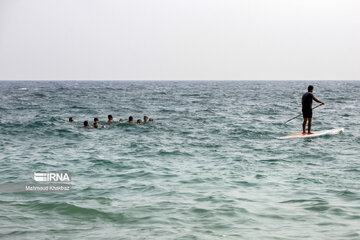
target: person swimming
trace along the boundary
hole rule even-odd
[[[74,121],[73,117],[70,117],[69,120],[69,122],[74,122]]]
[[[142,120],[140,119],[138,119],[136,123],[140,125],[142,124]]]
[[[153,118],[149,118],[149,122],[153,122],[154,121]]]
[[[84,126],[82,127],[87,128],[89,128],[90,127],[89,122],[90,121],[84,121]]]
[[[98,123],[99,121],[99,119],[98,118],[94,118],[94,123]]]
[[[143,121],[145,124],[148,120],[148,116],[144,116],[143,119],[144,119]]]
[[[121,122],[122,124],[123,120],[122,117],[121,119],[120,117],[119,122]]]
[[[128,124],[129,123],[133,123],[133,116],[129,116]]]
[[[112,115],[108,115],[108,122],[106,123],[111,124],[113,121],[113,116]]]
[[[98,128],[98,122],[94,122],[93,125],[94,130],[95,129]]]

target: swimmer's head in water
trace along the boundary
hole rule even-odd
[[[111,121],[113,120],[113,116],[112,115],[108,115],[108,120]]]
[[[69,120],[69,122],[74,122],[74,121],[73,117],[70,117]]]
[[[133,117],[131,116],[129,116],[129,122],[133,122]]]
[[[142,120],[140,119],[138,119],[137,122],[137,124],[142,124]]]
[[[84,121],[84,127],[89,127],[89,122],[88,121]]]
[[[99,119],[98,118],[94,118],[94,123],[97,122],[99,122]]]
[[[151,118],[148,120],[151,122],[155,121]]]
[[[119,122],[123,122],[123,119],[121,118],[120,117]]]
[[[98,124],[99,123],[95,122],[94,121],[93,128],[98,128]]]
[[[148,121],[148,116],[144,116],[143,118],[145,123],[146,122]]]

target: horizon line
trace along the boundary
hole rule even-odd
[[[155,79],[151,80],[147,79],[133,79],[129,80],[119,79],[101,79],[103,80],[95,79],[45,79],[0,79],[0,81],[360,81],[360,79],[340,79],[342,80],[336,79],[291,79],[287,80],[281,79],[255,79],[257,80],[251,79],[246,80],[242,79],[233,80],[227,79],[216,79],[218,80],[210,79],[211,80],[203,79],[191,79],[193,80],[187,79],[179,79],[175,80],[171,79],[167,80],[161,79]]]

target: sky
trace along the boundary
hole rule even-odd
[[[34,0],[0,0],[0,80],[360,80],[360,0],[186,0]]]

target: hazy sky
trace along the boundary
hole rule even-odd
[[[360,0],[354,0],[175,0],[4,0],[0,0],[0,80],[21,79],[40,79],[136,80],[201,80],[224,80],[307,79],[360,80]]]

